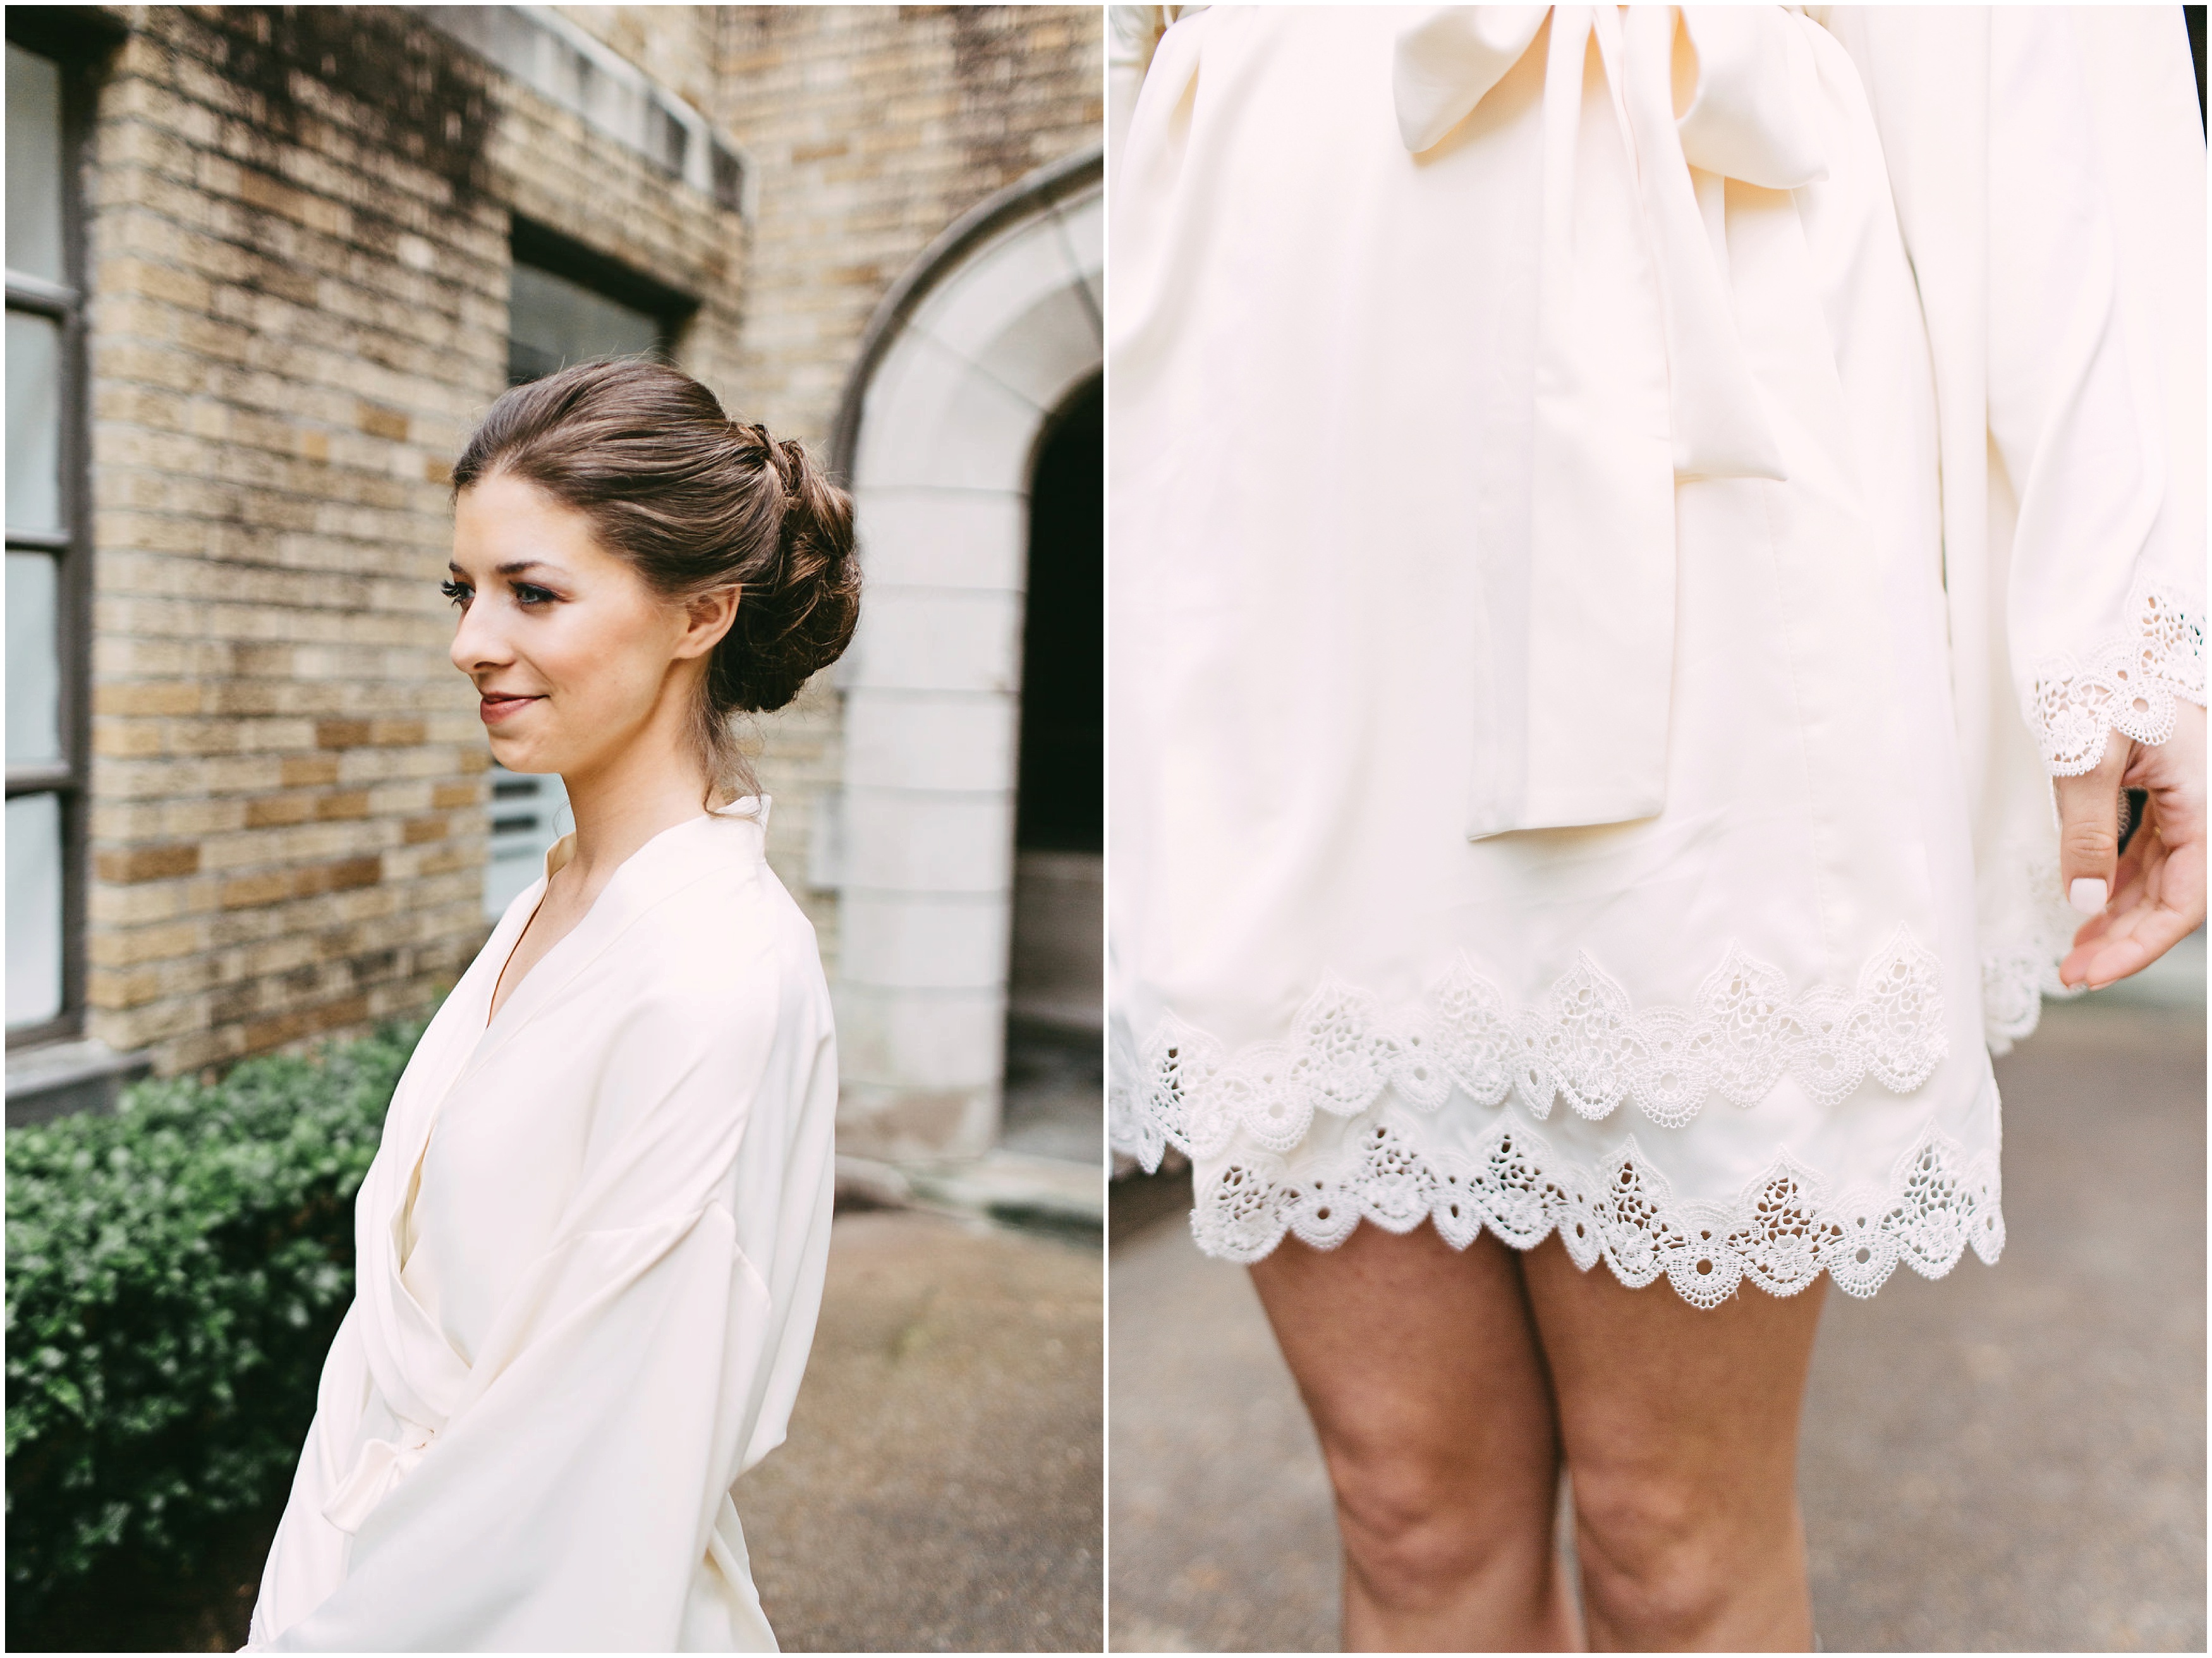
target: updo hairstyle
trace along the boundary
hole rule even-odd
[[[641,357],[590,360],[509,390],[490,407],[452,470],[453,495],[501,474],[529,483],[588,519],[605,549],[628,560],[654,591],[679,603],[726,586],[740,590],[732,627],[710,653],[694,729],[713,788],[751,793],[755,785],[728,720],[736,713],[775,711],[790,702],[807,679],[843,653],[856,626],[860,585],[850,497],[826,478],[796,441],[774,441],[763,426],[729,421],[713,392],[679,369]]]

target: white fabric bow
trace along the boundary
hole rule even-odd
[[[402,1417],[398,1442],[372,1438],[362,1446],[350,1473],[323,1508],[324,1516],[337,1528],[349,1534],[356,1533],[371,1511],[418,1461],[435,1434],[433,1429]]]
[[[1533,458],[1526,498],[1494,514],[1487,632],[1493,705],[1484,712],[1470,793],[1469,835],[1644,818],[1663,805],[1674,601],[1674,484],[1680,478],[1786,478],[1781,450],[1733,317],[1724,225],[1724,179],[1779,191],[1826,176],[1808,112],[1816,69],[1797,21],[1775,7],[1680,8],[1692,52],[1676,56],[1674,7],[1443,7],[1400,33],[1394,58],[1394,102],[1402,142],[1417,156],[1437,148],[1527,52],[1551,21],[1541,100],[1542,200],[1535,335],[1527,400],[1499,416],[1528,422]],[[1674,110],[1693,75],[1694,95],[1678,120]]]

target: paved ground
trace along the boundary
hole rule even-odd
[[[1018,1025],[1009,1032],[1000,1145],[1008,1151],[1102,1166],[1105,1157],[1102,1103],[1103,1096],[1103,1041],[1096,1033],[1081,1035]]]
[[[1066,1202],[1034,1203],[1042,1224],[1025,1230],[906,1210],[842,1213],[836,1221],[823,1316],[787,1442],[741,1484],[738,1496],[763,1600],[786,1651],[1099,1650],[1103,1631],[1103,1271],[1094,1196],[1088,1224],[1072,1219]],[[1103,1180],[1102,1084],[1098,1041],[1019,1028],[1011,1040],[997,1181],[1002,1186],[1041,1160],[1068,1178]]]
[[[787,1443],[742,1482],[737,1494],[763,1600],[784,1649],[795,1651],[1099,1650],[1102,1628],[1102,1272],[1099,1245],[902,1211],[842,1214],[836,1221],[823,1319]]]
[[[1903,1270],[1869,1303],[1831,1295],[1815,1357],[1801,1466],[1818,1627],[1829,1650],[2205,1649],[2205,1056],[2200,950],[2194,1011],[2146,999],[2052,1006],[2039,1035],[1997,1065],[2005,1104],[2006,1254],[1993,1270],[1968,1257],[1947,1279],[1930,1284]],[[1196,1254],[1173,1181],[1121,1182],[1115,1187],[1111,1255],[1112,1643],[1116,1650],[1323,1650],[1335,1644],[1338,1560],[1327,1484],[1299,1404],[1243,1272]]]

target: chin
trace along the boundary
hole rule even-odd
[[[539,754],[537,745],[520,741],[514,738],[493,735],[489,743],[491,757],[507,771],[520,774],[542,774],[556,773],[562,769],[560,766]]]

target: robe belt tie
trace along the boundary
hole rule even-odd
[[[1672,671],[1677,479],[1787,477],[1766,405],[1735,325],[1724,228],[1723,179],[1783,191],[1826,176],[1812,118],[1820,72],[1801,21],[1774,7],[1682,7],[1678,13],[1692,51],[1677,55],[1675,7],[1607,6],[1442,7],[1401,31],[1395,45],[1393,97],[1402,143],[1416,156],[1437,147],[1514,68],[1551,21],[1540,110],[1543,152],[1534,343],[1524,386],[1490,405],[1485,449],[1531,459],[1486,489],[1515,499],[1484,504],[1488,690],[1469,800],[1469,835],[1647,817],[1662,806]]]
[[[369,1514],[398,1481],[417,1464],[436,1430],[407,1418],[400,1418],[398,1442],[373,1438],[362,1446],[351,1471],[324,1507],[323,1515],[333,1526],[349,1534],[356,1533]]]

